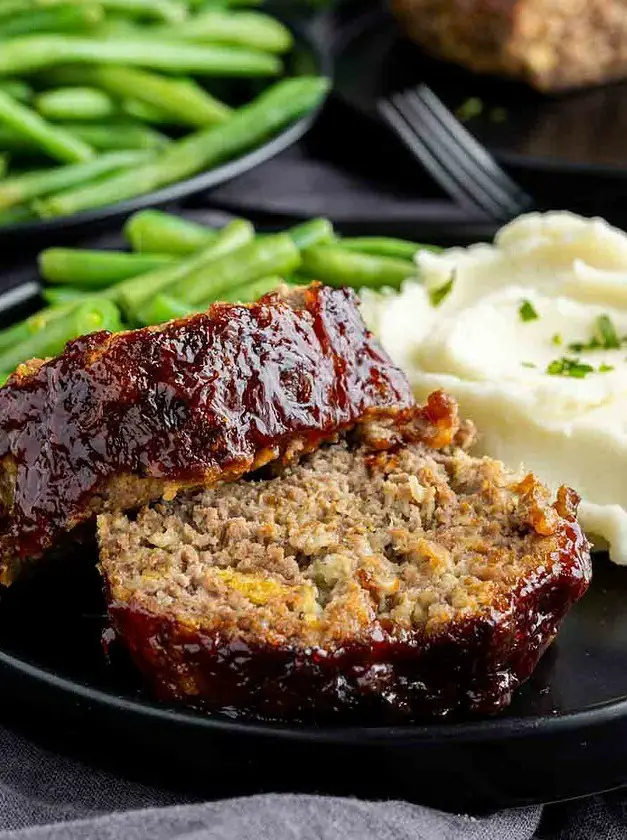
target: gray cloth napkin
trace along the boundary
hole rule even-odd
[[[0,840],[620,840],[627,837],[627,797],[618,793],[558,806],[525,808],[481,817],[448,814],[405,802],[368,802],[328,797],[273,794],[202,803],[186,802],[182,795],[135,783],[44,749],[8,729],[0,728]]]

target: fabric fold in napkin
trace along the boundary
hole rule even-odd
[[[532,837],[540,819],[540,808],[530,808],[520,812],[500,813],[481,819],[464,816],[452,816],[411,804],[398,802],[374,803],[324,797],[285,795],[265,795],[217,802],[114,814],[97,819],[0,834],[2,840],[166,840],[299,840],[445,840],[527,840]]]

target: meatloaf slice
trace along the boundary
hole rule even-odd
[[[353,293],[314,285],[281,294],[273,293],[250,305],[214,304],[206,313],[153,328],[115,334],[100,332],[70,342],[59,358],[23,366],[0,392],[0,582],[10,584],[26,561],[39,556],[75,526],[101,510],[129,509],[159,497],[172,498],[180,488],[206,486],[220,478],[233,478],[274,459],[288,460],[301,450],[309,450],[369,413],[391,412],[414,403],[408,383],[364,326]]]
[[[542,91],[554,91],[598,83],[627,76],[627,3],[623,0],[392,0],[392,7],[412,38],[433,54],[459,63],[479,72],[489,72],[521,78]]]
[[[227,483],[143,508],[135,518],[109,513],[98,518],[101,565],[114,635],[122,642],[158,698],[206,709],[226,709],[269,718],[321,719],[359,713],[380,721],[495,712],[508,703],[515,688],[529,676],[570,606],[586,591],[591,573],[588,545],[576,521],[577,496],[563,487],[552,505],[545,488],[532,476],[514,476],[499,462],[467,455],[468,428],[458,423],[455,403],[439,393],[432,395],[425,409],[415,409],[391,422],[365,422],[339,442],[325,446],[270,477]]]

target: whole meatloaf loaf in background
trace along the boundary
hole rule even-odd
[[[627,0],[391,0],[392,9],[410,36],[432,54],[461,64],[473,70],[521,78],[540,90],[549,92],[595,84],[627,76]]]
[[[409,409],[393,418],[364,421],[337,442],[326,444],[290,465],[273,465],[269,474],[228,482],[145,507],[132,517],[114,513],[98,516],[100,557],[113,633],[126,648],[157,698],[210,710],[227,710],[270,719],[396,721],[495,712],[507,704],[517,686],[529,676],[571,605],[586,591],[591,573],[588,546],[576,520],[577,495],[563,486],[552,504],[546,489],[531,475],[514,477],[499,462],[467,454],[473,427],[459,422],[454,401],[437,391],[423,408]]]
[[[9,585],[24,566],[55,545],[78,524],[105,510],[131,509],[156,498],[173,498],[180,488],[207,486],[221,478],[235,478],[277,458],[286,462],[367,416],[393,412],[414,403],[406,380],[365,327],[352,291],[314,285],[268,295],[252,305],[214,304],[206,313],[144,329],[121,333],[98,332],[70,342],[61,355],[48,361],[34,360],[20,367],[0,393],[0,582]]]

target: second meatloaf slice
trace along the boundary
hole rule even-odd
[[[207,709],[227,709],[274,718],[315,719],[364,714],[377,721],[494,712],[506,705],[516,687],[530,674],[572,603],[586,591],[590,576],[589,550],[576,521],[577,496],[563,487],[554,504],[536,478],[511,475],[499,462],[466,454],[470,429],[458,422],[455,402],[436,392],[425,407],[400,415],[395,422],[365,422],[338,443],[326,445],[272,476],[228,483],[145,508],[132,518],[114,514],[99,516],[100,554],[113,629],[158,697]]]
[[[392,7],[410,35],[431,53],[457,62],[477,71],[495,73],[521,78],[542,91],[555,91],[603,82],[627,76],[627,6],[624,0],[392,0]]]
[[[392,363],[363,324],[354,294],[315,285],[268,296],[251,305],[214,304],[206,313],[153,328],[115,334],[100,332],[70,342],[59,358],[23,365],[0,392],[0,583],[10,584],[24,564],[58,543],[65,533],[102,510],[129,509],[156,498],[173,498],[180,488],[206,486],[222,478],[233,478],[275,459],[288,460],[301,450],[310,450],[367,414],[392,412],[412,403],[411,391],[403,374]]]

